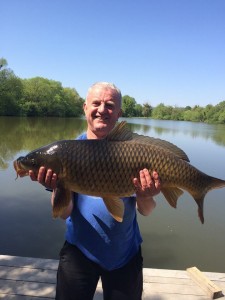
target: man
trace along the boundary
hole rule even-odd
[[[156,205],[153,196],[160,192],[160,182],[157,171],[150,175],[147,169],[140,170],[140,178],[134,178],[133,183],[136,190],[136,195],[129,197],[123,199],[125,207],[124,220],[120,223],[113,219],[107,210],[101,198],[72,193],[70,203],[61,216],[66,222],[67,227],[66,236],[66,241],[60,253],[60,258],[57,276],[56,297],[57,300],[67,300],[71,299],[82,300],[89,300],[93,299],[97,284],[100,277],[102,281],[104,300],[140,300],[142,295],[143,283],[141,246],[142,240],[139,230],[136,217],[136,207],[142,215],[149,215]],[[79,139],[101,139],[105,138],[115,125],[119,117],[122,115],[121,104],[122,99],[120,90],[114,85],[106,82],[100,82],[95,84],[89,89],[84,106],[84,110],[87,121],[87,132],[79,137]],[[45,186],[53,189],[52,202],[53,203],[54,190],[56,187],[57,175],[50,170],[46,170],[44,166],[40,168],[37,178],[31,170],[30,174],[31,180],[36,180]]]

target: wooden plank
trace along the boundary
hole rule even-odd
[[[56,270],[52,269],[52,264],[49,269],[43,269],[44,266],[50,267],[48,264],[43,264],[45,260],[21,258],[17,257],[11,259],[10,257],[3,258],[4,264],[0,259],[0,299],[14,300],[18,299],[19,300],[32,300],[30,299],[39,300],[54,299],[55,295]],[[102,300],[102,294],[101,283],[99,283],[95,294],[94,300]],[[18,266],[8,266],[16,264]],[[35,269],[33,266],[39,267]],[[22,266],[24,263],[25,267]]]
[[[179,270],[175,270],[163,269],[159,269],[145,268],[143,269],[146,279],[148,276],[163,277],[169,278],[171,277],[178,278],[182,278],[186,279],[189,278],[186,272],[187,271]]]
[[[12,256],[0,255],[0,299],[14,300],[15,299],[22,300],[35,299],[44,300],[49,299],[53,299],[55,295],[55,291],[56,271],[59,263],[55,260],[41,259],[21,257]]]
[[[53,298],[55,294],[55,284],[46,283],[31,281],[26,281],[4,280],[0,279],[0,293],[3,294],[15,295],[32,296],[42,297],[49,298]]]
[[[150,287],[150,291],[155,293],[162,294],[169,294],[184,295],[203,296],[204,296],[204,294],[202,290],[199,286],[195,285],[185,285],[179,284],[179,280],[177,280],[177,282],[172,284],[170,283],[164,283],[158,282],[160,283],[154,283],[148,284],[144,283],[144,285],[146,288]]]
[[[190,267],[192,268],[188,268],[187,271],[189,274],[192,280],[198,284],[201,288],[203,290],[209,295],[211,299],[216,299],[224,296],[222,292],[222,289],[215,284],[198,269],[195,267]]]
[[[143,269],[144,271],[145,277],[152,276],[163,277],[170,278],[168,277],[180,278],[184,278],[188,279],[191,277],[189,277],[187,272],[183,270],[177,270],[161,269],[157,269],[145,268]],[[212,280],[217,280],[225,282],[225,273],[208,272],[204,272],[204,274],[210,278]]]
[[[53,299],[55,298],[51,298],[47,297],[49,298],[41,297],[30,296],[18,295],[12,295],[4,294],[0,294],[0,299],[9,300],[48,300]]]
[[[0,277],[1,279],[10,280],[31,281],[35,281],[49,283],[55,283],[56,281],[56,271],[52,270],[47,270],[32,268],[22,268],[14,267],[0,266]]]
[[[0,255],[0,266],[5,266],[24,267],[30,267],[34,268],[43,269],[57,270],[58,266],[58,260],[51,259],[33,258],[12,256],[4,255]]]
[[[31,258],[11,256],[0,255],[0,299],[11,300],[42,300],[53,299],[55,295],[55,289],[56,275],[58,264],[58,260],[47,259]],[[186,271],[175,270],[149,269],[144,268],[144,287],[143,300],[179,300],[206,300],[209,298],[202,289],[191,280]],[[205,273],[215,284],[219,283],[219,286],[225,290],[225,273]],[[101,282],[99,282],[95,295],[94,300],[102,300],[102,291]]]
[[[4,280],[0,279],[0,299],[19,299],[23,300],[36,298],[34,299],[54,299],[55,297],[55,284],[26,281],[14,280]],[[102,294],[101,283],[99,283],[95,294],[94,300],[98,300],[102,299]]]

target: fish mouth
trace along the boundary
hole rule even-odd
[[[20,161],[16,160],[13,162],[13,163],[15,171],[16,171],[17,175],[16,179],[17,177],[18,179],[18,175],[20,177],[24,177],[28,175],[29,173],[29,171],[24,169]]]

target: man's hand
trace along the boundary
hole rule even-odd
[[[54,190],[56,187],[57,179],[57,175],[50,169],[46,170],[46,168],[44,167],[40,167],[40,168],[37,175],[31,170],[29,171],[29,175],[32,181],[37,181],[44,186],[49,189],[50,189]]]
[[[136,189],[136,195],[144,198],[145,197],[152,197],[160,193],[160,187],[161,189],[160,183],[160,179],[158,174],[157,171],[153,171],[152,176],[150,174],[148,170],[146,169],[144,169],[140,171],[140,180],[137,179],[139,178],[134,178],[133,181],[134,185]]]
[[[140,171],[140,181],[138,178],[134,178],[133,181],[134,187],[135,185],[136,193],[137,207],[139,212],[143,215],[149,215],[156,205],[156,203],[153,198],[155,196],[160,193],[161,184],[160,183],[160,178],[157,172],[158,171],[153,171],[152,176],[150,174],[148,170],[144,169]]]

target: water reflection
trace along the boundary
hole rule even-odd
[[[156,135],[160,137],[161,135],[169,133],[173,135],[178,134],[181,130],[184,135],[192,136],[190,137],[194,138],[200,137],[207,140],[209,139],[219,145],[225,145],[225,124],[212,124],[198,123],[179,121],[169,121],[159,120],[145,119],[133,118],[131,119],[127,118],[123,118],[123,120],[126,120],[129,124],[132,131],[136,131],[141,132],[145,135],[149,135],[151,134]]]
[[[13,159],[17,154],[23,150],[28,152],[39,147],[61,139],[73,139],[86,129],[86,122],[84,119],[74,118],[30,118],[5,117],[0,117],[0,169],[7,169],[9,161]],[[122,118],[127,121],[129,126],[132,131],[137,132],[141,134],[162,137],[160,136],[169,134],[174,135],[179,134],[180,130],[185,135],[189,135],[193,138],[201,137],[207,140],[209,139],[220,145],[225,145],[225,125],[211,125],[198,123],[171,121],[160,121],[145,119],[128,119]]]
[[[73,139],[82,132],[86,130],[86,123],[85,119],[33,118],[2,118],[0,120],[0,241],[0,254],[53,258],[58,258],[58,253],[63,243],[65,226],[63,220],[52,220],[51,215],[50,194],[40,185],[26,178],[14,180],[16,175],[12,165],[14,159],[34,149],[57,140],[66,139]],[[144,266],[169,269],[184,269],[195,265],[204,271],[225,272],[224,262],[225,242],[224,236],[225,232],[225,221],[224,214],[225,210],[224,189],[208,192],[205,201],[205,223],[203,227],[197,216],[197,206],[193,199],[186,193],[179,199],[177,209],[172,209],[161,194],[156,197],[157,207],[151,216],[146,218],[138,215],[139,222],[144,242],[143,244]],[[192,164],[210,175],[225,179],[224,169],[225,163],[225,125],[213,125],[185,122],[160,121],[145,119],[127,119],[128,125],[135,132],[164,139],[172,142],[184,150],[188,155]]]
[[[8,166],[8,162],[14,158],[16,154],[22,151],[26,151],[28,152],[46,144],[59,140],[64,139],[74,139],[75,137],[86,129],[86,123],[84,119],[80,119],[70,118],[67,119],[63,118],[28,118],[6,117],[0,117],[0,168],[5,170]]]

